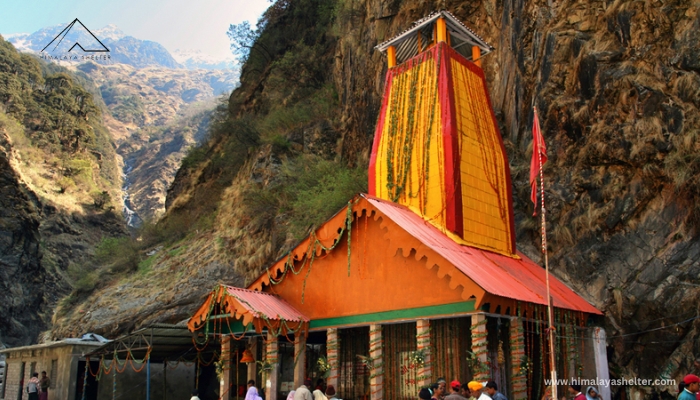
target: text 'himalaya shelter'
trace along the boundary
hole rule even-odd
[[[545,270],[516,250],[509,165],[480,66],[481,57],[494,49],[449,13],[442,10],[414,23],[412,28],[376,47],[387,55],[389,68],[369,168],[369,193],[359,195],[282,259],[278,261],[246,289],[219,286],[190,321],[189,329],[203,333],[246,335],[245,347],[265,347],[258,364],[249,364],[249,377],[262,376],[270,399],[279,399],[308,378],[326,377],[344,399],[415,399],[420,387],[442,377],[463,381],[493,379],[510,399],[541,398],[545,378],[549,378]],[[604,330],[589,326],[602,313],[554,277],[550,277],[553,316],[557,330],[556,349],[559,377],[608,378]],[[238,345],[231,341],[222,353]]]

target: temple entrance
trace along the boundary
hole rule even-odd
[[[358,328],[338,329],[339,345],[339,388],[337,388],[340,398],[351,400],[364,400],[369,399],[370,393],[369,370],[358,355],[369,356],[369,327],[356,327]]]
[[[79,361],[78,364],[75,400],[96,400],[98,391],[98,382],[93,374],[87,373],[86,375],[86,361]],[[99,368],[99,362],[95,361],[90,363],[90,367],[93,371],[97,371]],[[88,379],[85,381],[85,376]]]

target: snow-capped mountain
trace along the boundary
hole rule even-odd
[[[199,50],[185,49],[176,49],[172,54],[173,58],[188,69],[231,69],[235,67],[235,61],[233,57],[221,58],[218,59]]]
[[[110,39],[115,41],[127,36],[127,35],[114,24],[110,24],[93,32],[95,35],[102,40],[103,39]]]
[[[139,68],[149,66],[156,66],[170,68],[204,69],[211,70],[229,70],[235,68],[233,57],[217,59],[198,50],[177,50],[171,54],[165,47],[156,42],[138,39],[128,35],[113,24],[104,27],[90,32],[79,22],[74,21],[70,23],[43,28],[33,33],[2,34],[4,38],[22,52],[57,54],[83,54],[80,49],[87,50],[97,48],[108,48],[110,57],[108,61],[95,61],[101,64],[122,63]],[[92,53],[90,55],[107,53]]]

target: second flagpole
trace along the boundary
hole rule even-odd
[[[549,271],[547,246],[546,231],[546,224],[544,190],[543,168],[542,164],[541,146],[533,146],[533,151],[538,151],[538,161],[540,184],[541,212],[541,237],[542,251],[544,255],[545,262],[546,288],[546,292],[548,308],[548,328],[547,330],[549,338],[550,366],[551,375],[552,397],[554,400],[558,399],[556,363],[555,342],[555,328],[553,324],[552,313],[552,299],[550,294]],[[534,107],[534,117],[539,131],[539,119],[537,113],[536,107]],[[533,131],[533,138],[536,140],[542,140],[541,133],[536,137]]]

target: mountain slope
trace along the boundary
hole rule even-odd
[[[63,54],[68,52],[74,43],[79,43],[86,49],[91,48],[108,49],[111,59],[103,63],[123,63],[138,68],[150,66],[156,66],[168,68],[183,68],[162,45],[156,42],[138,39],[126,35],[115,26],[111,25],[95,31],[93,37],[80,23],[75,22],[70,29],[66,30],[72,24],[58,25],[41,29],[31,34],[23,34],[11,35],[8,41],[17,47],[22,52],[38,53],[43,51],[47,54],[59,53]]]
[[[164,213],[165,194],[188,148],[202,140],[206,123],[210,119],[206,116],[215,106],[215,98],[233,89],[237,82],[237,72],[228,70],[192,70],[151,67],[137,69],[126,64],[102,65],[89,62],[76,67],[99,88],[99,95],[105,102],[108,115],[105,120],[116,145],[118,154],[125,160],[125,178],[128,182],[129,206],[135,213],[134,221],[154,220]]]
[[[80,78],[61,68],[45,65],[28,55],[17,53],[13,46],[0,37],[0,150],[0,203],[2,207],[0,214],[0,318],[8,323],[0,325],[0,341],[9,345],[20,345],[35,342],[39,333],[50,325],[53,310],[60,299],[74,288],[90,290],[95,283],[84,279],[84,274],[89,273],[92,248],[103,238],[126,233],[120,217],[112,211],[116,207],[112,200],[119,197],[119,173],[114,150],[107,131],[101,123],[101,113]]]
[[[511,161],[519,249],[538,260],[538,222],[530,216],[528,172],[533,106],[537,106],[551,156],[545,170],[549,216],[550,264],[555,274],[605,312],[612,377],[681,377],[692,368],[693,355],[700,354],[698,307],[700,271],[698,229],[700,91],[698,39],[700,24],[697,2],[678,0],[667,2],[582,2],[483,1],[477,2],[445,1],[445,7],[497,48],[483,62],[492,100]],[[109,313],[109,299],[120,295],[117,287],[106,287],[93,294],[82,306],[100,314],[99,319],[72,312],[56,326],[53,335],[66,334],[76,323],[115,334],[130,315],[129,326],[156,321],[177,321],[197,306],[196,300],[220,279],[229,284],[242,284],[292,245],[314,222],[299,217],[300,209],[321,219],[329,210],[313,208],[307,198],[332,190],[335,182],[346,182],[338,172],[320,186],[304,185],[305,177],[327,177],[329,172],[364,168],[362,156],[370,147],[386,70],[385,60],[372,48],[432,11],[434,3],[402,1],[323,2],[308,0],[278,0],[260,22],[264,27],[241,72],[241,86],[231,94],[227,115],[219,116],[206,143],[187,157],[168,194],[166,215],[159,227],[165,230],[193,226],[177,243],[164,242],[165,247],[155,254],[149,274],[156,279],[178,270],[183,278],[152,283],[135,280],[143,291],[138,309],[120,305],[118,313]],[[673,387],[614,387],[615,397],[670,398]],[[169,295],[149,296],[149,287]],[[196,284],[183,285],[186,277],[197,277]]]

